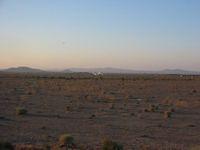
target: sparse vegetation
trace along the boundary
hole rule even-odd
[[[24,108],[20,107],[17,107],[16,110],[16,114],[19,115],[26,115],[28,111]]]
[[[70,106],[66,106],[66,110],[68,113],[71,109],[70,108]]]
[[[88,118],[91,119],[92,119],[96,117],[96,116],[97,115],[93,114]]]
[[[59,139],[59,144],[60,146],[64,146],[71,147],[74,143],[74,138],[69,134],[64,134],[60,136]]]
[[[7,140],[14,141],[20,145],[25,147],[29,147],[19,142],[34,144],[30,142],[41,142],[41,145],[32,145],[35,147],[42,147],[43,144],[54,146],[58,149],[74,149],[82,145],[82,150],[97,149],[107,148],[114,149],[120,149],[120,145],[114,141],[109,140],[103,144],[99,140],[104,136],[108,136],[119,140],[123,145],[123,149],[137,149],[142,144],[148,145],[152,143],[154,150],[161,150],[155,144],[160,144],[166,141],[173,141],[172,146],[175,150],[173,144],[182,145],[189,149],[194,145],[198,145],[200,141],[196,136],[188,136],[195,135],[200,131],[199,124],[200,100],[199,102],[200,81],[200,77],[195,77],[195,80],[186,80],[187,76],[180,80],[174,76],[151,76],[134,75],[126,76],[124,81],[120,80],[122,76],[109,75],[105,75],[103,80],[95,80],[95,78],[88,78],[77,76],[71,81],[71,75],[63,79],[56,76],[52,79],[41,76],[39,78],[20,75],[10,77],[0,74],[1,103],[0,108],[0,136]],[[68,131],[77,137],[77,143],[74,144],[74,138],[69,135],[60,137],[59,142],[55,137],[64,131]],[[197,91],[192,94],[192,88]],[[26,115],[21,117],[16,115]],[[176,127],[181,130],[175,130]],[[134,142],[137,137],[138,141]]]
[[[200,150],[200,145],[196,146],[194,146],[189,150]]]
[[[114,104],[112,103],[110,103],[109,107],[110,109],[114,109]]]
[[[156,112],[159,108],[159,106],[152,104],[150,104],[148,108],[144,108],[143,111],[144,112]]]
[[[169,111],[165,111],[164,113],[164,117],[165,119],[170,118],[171,118],[171,112]]]
[[[146,107],[145,109],[144,107],[143,112],[148,112],[149,111]]]
[[[151,104],[150,103],[148,110],[150,112],[155,112],[156,108],[155,110],[155,105]]]
[[[113,140],[104,139],[103,142],[103,146],[102,150],[123,150],[123,146],[122,145],[117,143],[118,142],[111,141]]]
[[[169,108],[168,111],[171,112],[175,112],[175,109],[173,108]]]
[[[3,141],[0,141],[0,150],[14,150],[14,147],[11,143]]]

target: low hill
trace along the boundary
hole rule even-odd
[[[114,73],[125,74],[168,74],[185,75],[200,75],[200,72],[196,71],[192,71],[177,69],[167,69],[159,71],[147,71],[139,70],[141,71],[128,69],[114,68],[72,68],[66,69],[62,71],[47,71],[39,69],[27,67],[23,67],[23,66],[21,67],[15,67],[2,70],[0,70],[0,71],[4,72],[13,73],[43,73],[47,74],[51,73],[52,74],[59,73],[63,74],[70,73],[106,73],[111,73],[116,74]]]
[[[73,72],[87,72],[91,73],[95,72],[110,73],[117,73],[128,74],[126,73],[131,74],[170,74],[191,75],[200,75],[200,72],[194,71],[190,71],[178,69],[167,69],[159,71],[153,71],[137,70],[126,69],[114,68],[71,68],[69,69]]]
[[[12,67],[14,68],[10,68],[3,70],[4,72],[15,73],[45,73],[46,71],[38,69],[26,67]]]

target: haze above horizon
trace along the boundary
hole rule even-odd
[[[104,67],[127,68],[137,70],[153,70],[172,69],[176,68],[180,69],[200,71],[200,0],[170,0],[166,1],[152,0],[75,0],[58,1],[54,0],[20,0],[0,0],[0,68],[6,68],[20,66],[27,66],[35,68],[48,69],[63,69],[75,67],[93,68]]]

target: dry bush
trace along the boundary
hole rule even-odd
[[[168,143],[164,143],[162,144],[150,144],[148,145],[144,144],[140,146],[140,150],[187,150],[183,145]]]
[[[71,111],[71,107],[70,106],[66,106],[66,110],[67,112]]]
[[[196,146],[194,146],[189,150],[200,150],[200,145]]]
[[[105,139],[103,141],[103,145],[102,150],[123,150],[123,146],[120,144],[111,140]]]
[[[72,146],[74,143],[74,138],[69,134],[64,134],[60,136],[59,139],[59,145],[62,146],[72,147]]]
[[[169,108],[168,111],[171,112],[175,112],[175,109],[173,108]]]
[[[165,111],[164,114],[164,118],[166,119],[171,117],[171,112],[169,111]]]
[[[28,111],[24,108],[18,107],[16,109],[16,114],[19,115],[23,115],[27,114]]]
[[[15,146],[15,150],[50,150],[50,147],[48,146],[42,146],[30,145],[18,144]]]
[[[178,100],[175,102],[175,106],[178,107],[188,107],[188,102],[182,100]]]
[[[12,144],[8,142],[0,141],[0,150],[14,150],[14,148]]]
[[[115,107],[114,103],[110,103],[109,106],[110,109],[114,109]]]
[[[159,108],[159,106],[151,104],[150,104],[148,108],[144,108],[143,111],[144,112],[156,112]]]

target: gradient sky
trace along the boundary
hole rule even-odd
[[[200,0],[0,0],[0,68],[5,68],[13,66],[26,66],[35,67],[43,69],[62,69],[72,67],[115,67],[144,70],[156,70],[169,68],[173,69],[176,68],[194,70],[200,71]]]

